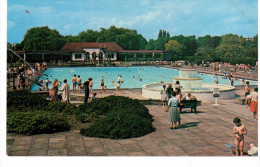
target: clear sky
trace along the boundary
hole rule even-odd
[[[76,35],[80,32],[89,29],[98,30],[102,27],[107,28],[113,25],[126,28],[135,29],[148,40],[151,38],[156,39],[160,28],[170,32],[170,36],[177,35],[190,35],[203,36],[208,34],[213,36],[216,35],[222,35],[230,33],[241,35],[245,37],[250,37],[256,35],[258,31],[258,15],[257,17],[258,7],[257,0],[159,0],[70,0],[8,0],[7,14],[8,18],[7,26],[8,36],[8,42],[21,42],[26,32],[29,28],[48,25],[51,29],[57,29],[63,35]]]

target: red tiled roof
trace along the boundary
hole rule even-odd
[[[160,53],[167,52],[169,51],[161,50],[122,50],[118,52],[123,53]]]
[[[117,52],[123,50],[119,45],[113,42],[68,42],[62,47],[60,51],[63,52],[83,52],[83,49],[88,48],[106,48],[106,51],[109,52]]]

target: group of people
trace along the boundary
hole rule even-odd
[[[78,74],[78,76],[75,74],[72,79],[73,86],[72,88],[72,92],[75,93],[78,89],[78,93],[82,92],[81,91],[81,89],[83,89],[85,94],[84,103],[88,103],[89,95],[92,91],[93,92],[93,80],[92,78],[88,78],[88,80],[83,83],[82,84],[82,80]],[[63,93],[62,98],[65,102],[69,102],[70,100],[70,87],[68,83],[67,84],[67,79],[65,79],[62,88]],[[53,87],[51,91],[54,91],[55,99],[58,100],[58,89],[61,85],[62,83],[56,79],[55,79],[52,84],[52,88]],[[120,92],[120,87],[122,82],[121,79],[121,75],[118,75],[117,82],[117,87],[115,93]],[[103,78],[102,76],[101,81],[100,88],[101,94],[106,92],[105,87],[106,89],[105,83]],[[48,78],[44,81],[40,80],[41,83],[44,83],[40,89],[45,90],[46,86],[48,89],[48,84],[51,83],[48,79]],[[93,94],[91,98],[93,101],[96,97],[97,93],[93,93]],[[114,84],[114,82],[111,83]]]
[[[256,89],[255,87],[253,92],[252,93],[249,87],[249,81],[247,81],[245,87],[245,103],[248,108],[250,108],[250,110],[253,114],[253,118],[256,119],[258,119],[258,90],[257,86]]]
[[[88,80],[83,83],[77,86],[80,86],[80,89],[84,89],[85,90],[84,92],[85,94],[84,103],[88,103],[89,96],[90,92],[90,90],[92,90],[90,86],[91,81],[92,83],[92,78],[88,78]],[[64,83],[62,87],[63,94],[62,95],[62,100],[66,102],[69,102],[70,100],[70,87],[68,83],[67,84],[67,79],[64,79]],[[59,100],[58,88],[60,87],[62,83],[56,79],[55,79],[53,83],[52,84],[52,88],[53,86],[52,90],[56,100]],[[96,97],[97,93],[93,93],[92,99],[93,101]]]
[[[181,122],[180,112],[182,111],[182,105],[183,107],[182,101],[185,100],[196,100],[196,97],[190,94],[190,92],[187,96],[189,97],[186,97],[186,95],[181,93],[181,88],[182,88],[179,81],[176,81],[176,82],[173,88],[171,84],[168,84],[167,89],[165,84],[164,86],[163,84],[163,89],[161,92],[161,99],[163,103],[163,105],[164,111],[168,112],[168,119],[171,123],[171,125],[170,129],[176,129],[180,126]],[[196,113],[196,107],[193,107],[192,110],[193,111]]]
[[[73,91],[74,94],[78,89],[78,92],[79,94],[84,87],[84,84],[82,83],[82,79],[81,79],[79,74],[77,78],[77,76],[76,73],[72,79],[73,87],[72,91]],[[116,87],[116,91],[114,93],[120,92],[120,88],[122,83],[123,83],[123,80],[121,80],[121,75],[118,75]],[[106,89],[107,87],[105,86],[105,82],[103,77],[101,77],[100,90],[101,94],[106,93]],[[93,87],[94,81],[93,83],[92,77],[89,83],[89,91],[91,92],[93,91]],[[115,83],[116,82],[112,81],[111,85],[115,85]]]

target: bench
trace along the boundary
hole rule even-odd
[[[196,107],[199,106],[201,106],[201,101],[193,100],[185,100],[181,101],[182,106],[181,104],[179,107],[180,107],[180,112],[181,112],[183,108],[191,108],[191,113],[193,109],[195,112],[196,114],[197,112]]]

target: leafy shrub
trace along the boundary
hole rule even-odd
[[[57,113],[63,113],[65,115],[69,115],[74,114],[75,110],[77,110],[77,107],[73,104],[56,101],[52,101],[54,102],[50,102],[45,108],[46,111]]]
[[[52,133],[71,129],[70,128],[66,115],[73,114],[77,107],[71,104],[59,102],[48,102],[45,98],[40,95],[31,93],[27,91],[17,91],[15,92],[8,92],[7,99],[7,103],[8,107],[7,112],[7,131],[12,132],[28,135],[44,133]]]
[[[139,137],[155,131],[155,129],[152,125],[153,119],[149,113],[148,109],[144,106],[137,100],[130,99],[126,97],[110,96],[100,100],[95,103],[91,104],[89,108],[82,113],[90,112],[89,109],[93,112],[98,111],[95,113],[104,116],[97,118],[90,128],[85,129],[81,129],[80,133],[85,136],[97,137],[117,139]],[[103,104],[103,107],[107,110],[100,110],[100,104]],[[97,110],[95,110],[95,105],[97,105]],[[79,108],[83,108],[83,106],[79,106]]]
[[[7,104],[8,108],[12,108],[12,107],[16,109],[16,111],[26,111],[26,109],[30,108],[41,109],[47,105],[48,103],[48,102],[45,98],[40,95],[31,93],[27,91],[23,90],[22,91],[8,92],[7,95]]]
[[[8,132],[14,132],[20,134],[30,135],[44,133],[51,133],[68,130],[70,129],[69,125],[65,118],[62,114],[58,114],[50,113],[46,111],[36,111],[32,112],[8,112],[7,117],[7,128]]]

